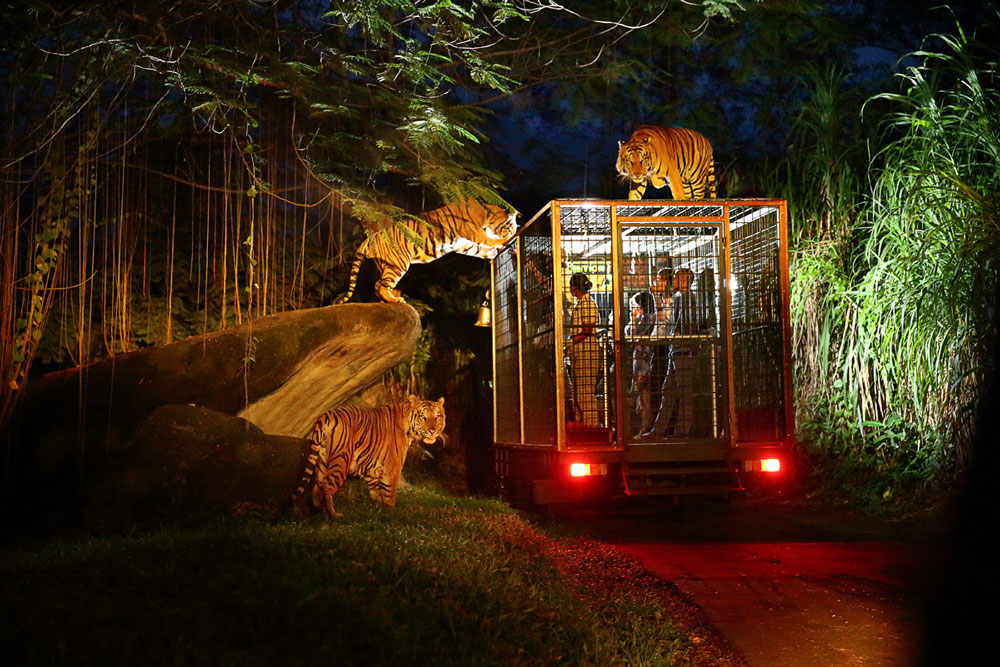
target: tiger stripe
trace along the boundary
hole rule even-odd
[[[428,225],[410,219],[401,223],[411,234],[406,233],[396,225],[392,225],[382,233],[366,238],[360,245],[351,266],[347,292],[334,303],[345,303],[354,294],[358,274],[365,258],[372,258],[375,262],[377,276],[375,290],[380,300],[388,302],[400,302],[405,301],[395,287],[412,263],[428,263],[451,252],[489,259],[495,256],[498,250],[516,231],[516,215],[498,206],[480,204],[474,200],[465,200],[422,213],[420,216]],[[424,241],[420,244],[414,242],[410,236],[420,237]]]
[[[431,445],[441,436],[445,426],[444,399],[434,402],[421,400],[411,395],[407,402],[372,409],[358,406],[346,406],[333,409],[319,416],[311,429],[310,447],[304,472],[288,503],[293,504],[309,490],[312,505],[330,517],[343,516],[334,509],[333,498],[350,473],[365,479],[371,497],[389,507],[394,506],[398,482],[410,443],[415,439]]]
[[[648,184],[656,188],[669,184],[672,197],[678,200],[716,198],[716,183],[714,159],[711,143],[700,133],[684,128],[664,127],[644,125],[636,129],[627,143],[619,142],[619,151],[616,166],[621,179],[630,182],[629,199],[642,199]]]

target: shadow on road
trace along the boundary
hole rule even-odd
[[[925,514],[894,519],[870,517],[845,506],[794,499],[740,497],[727,501],[701,496],[682,497],[679,507],[671,499],[662,497],[640,497],[598,507],[559,507],[551,510],[552,517],[578,525],[600,539],[631,541],[662,541],[668,543],[700,542],[865,541],[890,541],[908,543],[935,543],[947,531],[947,521],[939,514]]]

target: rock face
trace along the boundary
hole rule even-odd
[[[319,414],[341,403],[379,380],[386,370],[412,356],[420,329],[419,315],[408,305],[354,303],[271,315],[245,325],[123,355],[84,367],[49,374],[30,384],[12,434],[15,457],[4,478],[20,482],[23,488],[8,490],[7,497],[70,489],[79,490],[104,475],[107,459],[143,461],[135,449],[159,448],[163,456],[188,456],[187,448],[204,446],[199,439],[178,440],[176,429],[160,432],[147,421],[164,405],[195,406],[234,419],[238,416],[261,430],[245,446],[266,449],[275,443],[266,436],[304,437]],[[265,465],[276,475],[299,465],[297,448],[281,445],[286,465]],[[264,465],[261,459],[235,457],[231,465],[238,467]],[[206,429],[211,420],[196,420],[180,429]],[[291,486],[298,480],[281,480]]]
[[[341,312],[364,314],[349,321],[349,326],[338,326],[336,336],[313,348],[296,366],[293,372],[275,389],[255,400],[239,412],[239,416],[253,423],[267,434],[306,437],[317,416],[375,382],[384,372],[412,355],[420,329],[419,317],[412,308],[385,307],[381,304],[347,304],[322,310],[336,314],[338,308],[349,309]],[[264,335],[259,326],[256,335]]]
[[[122,452],[111,460],[87,489],[85,507],[88,521],[95,526],[115,527],[142,519],[147,514],[181,511],[189,514],[208,513],[259,506],[276,507],[292,492],[305,467],[303,456],[308,452],[308,442],[300,438],[268,435],[246,420],[198,406],[165,405],[158,408],[136,428]]]

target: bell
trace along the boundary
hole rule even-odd
[[[484,300],[480,308],[477,320],[474,324],[474,326],[481,327],[491,327],[491,309],[489,299]]]

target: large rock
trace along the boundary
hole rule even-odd
[[[166,405],[158,408],[136,428],[121,451],[101,472],[86,494],[86,513],[91,525],[114,527],[153,515],[179,511],[190,514],[236,510],[259,507],[276,508],[289,497],[304,470],[309,441],[294,437],[268,435],[246,420],[198,406]]]
[[[412,355],[420,329],[419,316],[409,305],[354,303],[271,315],[243,325],[154,348],[148,348],[85,366],[50,374],[30,383],[13,435],[15,460],[5,477],[21,488],[8,489],[7,499],[24,496],[47,498],[79,490],[101,475],[106,456],[114,457],[131,445],[149,447],[151,440],[134,441],[132,434],[158,407],[171,404],[194,405],[250,421],[268,435],[305,436],[316,417],[378,381],[386,370]],[[159,445],[168,449],[174,445],[165,439]]]

